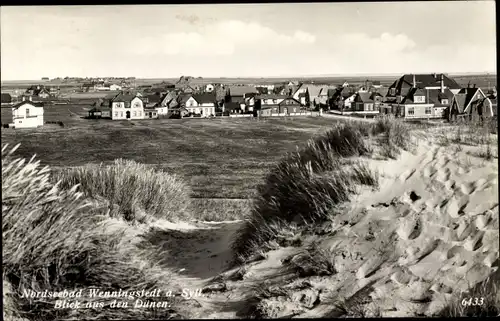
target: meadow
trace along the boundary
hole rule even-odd
[[[203,198],[245,199],[253,196],[257,185],[268,170],[283,154],[293,151],[306,140],[332,126],[336,120],[317,117],[266,119],[213,119],[151,120],[131,121],[89,120],[80,118],[86,113],[86,106],[52,106],[45,109],[45,121],[64,122],[64,128],[57,125],[47,125],[42,128],[22,130],[2,129],[2,142],[7,143],[22,143],[17,152],[20,156],[29,157],[34,153],[41,159],[43,165],[49,165],[55,169],[89,164],[109,163],[119,158],[129,159],[164,171],[182,176],[192,188],[192,197]],[[9,115],[2,110],[2,124]]]

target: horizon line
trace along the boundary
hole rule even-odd
[[[212,79],[266,79],[295,78],[330,78],[347,77],[374,76],[378,77],[385,76],[389,77],[410,74],[426,74],[441,73],[451,75],[484,75],[482,74],[491,75],[497,75],[496,71],[478,71],[476,72],[421,72],[417,73],[413,72],[393,73],[363,73],[341,74],[330,74],[308,75],[293,75],[271,76],[247,76],[249,77],[241,76],[195,76],[185,75],[169,77],[134,77],[137,79],[142,79],[146,80],[151,79],[177,79],[181,77],[205,78]],[[91,78],[89,79],[98,78],[127,78],[135,76],[67,76],[70,78]],[[7,82],[38,81],[42,81],[42,76],[37,79],[10,79],[0,80],[2,83]],[[62,77],[57,77],[53,78],[47,77],[51,80],[58,78],[65,79]]]

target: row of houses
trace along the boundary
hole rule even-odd
[[[469,84],[466,88],[462,88],[456,81],[444,74],[408,74],[402,76],[386,89],[382,88],[367,88],[363,90],[353,91],[348,87],[342,87],[337,89],[330,100],[329,106],[332,111],[344,114],[392,114],[403,119],[428,119],[445,118],[449,120],[453,120],[463,117],[476,118],[493,117],[497,116],[497,98],[496,88],[485,92],[481,88]]]
[[[97,100],[89,111],[89,118],[108,118],[114,120],[141,119],[165,117],[177,118],[182,117],[206,117],[223,116],[242,117],[291,116],[308,114],[312,108],[345,114],[359,114],[364,115],[391,114],[406,119],[422,119],[445,118],[453,120],[463,117],[495,117],[497,112],[497,104],[496,89],[486,92],[474,85],[463,88],[453,79],[443,74],[410,74],[404,75],[387,88],[375,82],[366,82],[360,86],[352,86],[346,82],[337,86],[297,83],[291,82],[282,85],[252,86],[226,86],[219,84],[210,84],[202,88],[194,88],[187,82],[173,84],[165,83],[145,88],[142,95],[141,91],[131,92],[122,91]],[[32,101],[32,96],[50,94],[50,90],[37,85],[26,90],[33,95],[13,107],[14,126],[19,127],[31,127],[43,124],[43,107]],[[2,93],[2,104],[5,97]]]

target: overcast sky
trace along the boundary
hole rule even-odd
[[[168,78],[183,75],[210,77],[247,77],[325,75],[444,72],[496,72],[495,1],[444,1],[440,2],[263,4],[230,4],[138,6],[51,6],[1,7],[1,80],[37,79],[41,77],[90,76],[132,76],[148,78]]]

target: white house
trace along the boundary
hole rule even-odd
[[[120,94],[112,99],[111,106],[111,116],[113,120],[139,119],[143,119],[145,118],[143,101],[137,96],[124,94]]]
[[[12,116],[15,129],[16,128],[34,128],[38,127],[43,126],[44,122],[43,118],[44,112],[43,104],[35,103],[31,101],[31,97],[29,97],[29,100],[24,100],[23,96],[23,101],[12,107]]]
[[[122,87],[116,84],[113,84],[109,86],[109,90],[112,91],[118,91],[122,90]]]
[[[215,116],[215,104],[216,98],[214,94],[208,93],[202,94],[196,94],[190,95],[185,102],[185,108],[191,113],[195,114],[199,114],[203,117],[207,117],[212,115]]]

